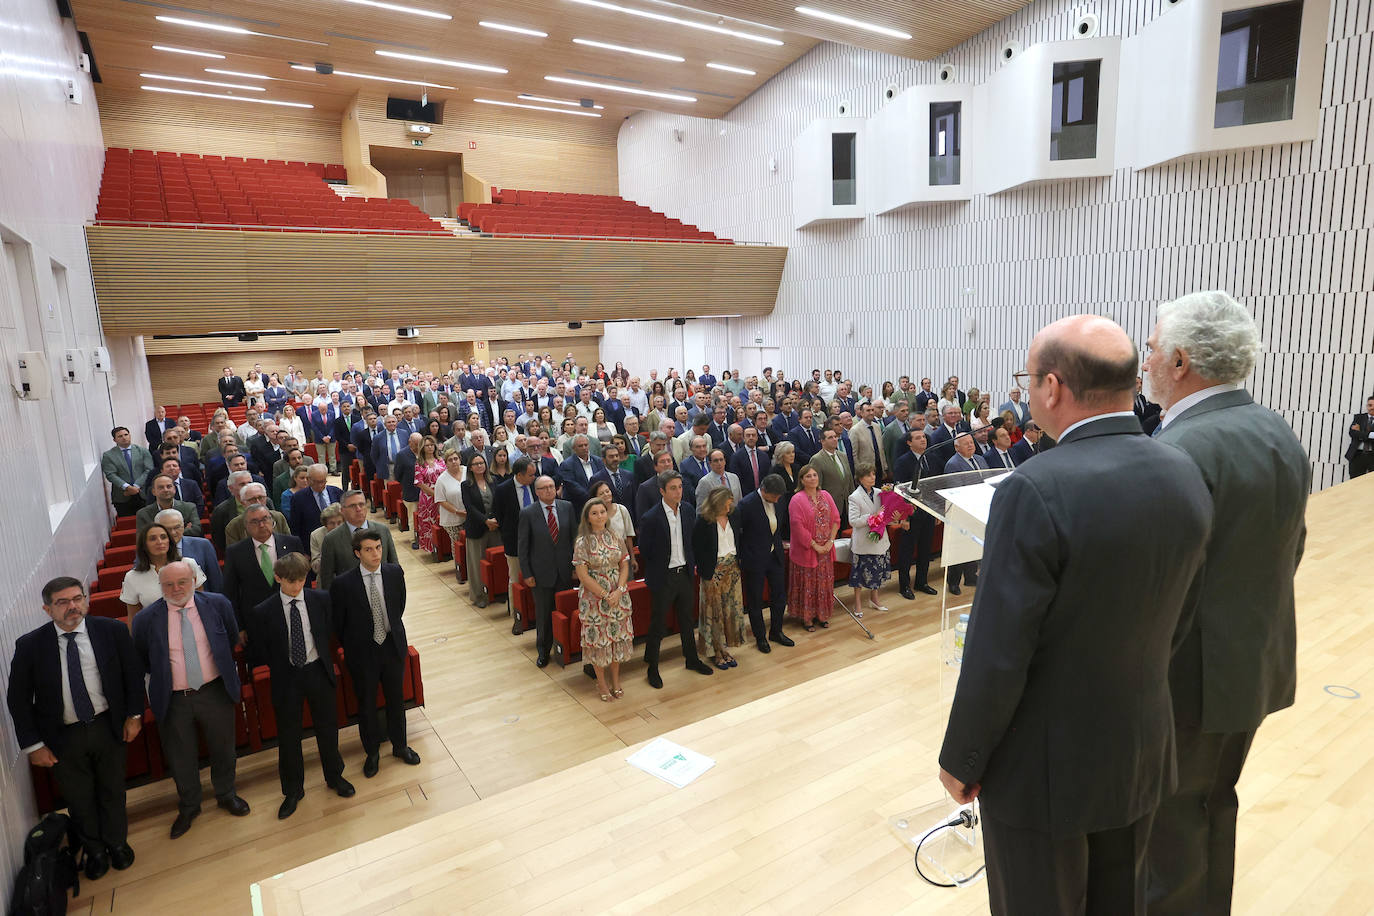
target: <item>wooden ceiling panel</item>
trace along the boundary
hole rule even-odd
[[[718,118],[822,39],[923,59],[935,56],[1024,6],[1027,0],[806,0],[812,5],[910,32],[912,40],[898,40],[798,14],[789,0],[718,0],[707,10],[653,0],[604,0],[609,4],[782,41],[772,45],[641,17],[572,0],[484,0],[479,4],[460,4],[452,0],[397,0],[398,4],[450,14],[453,19],[437,20],[342,0],[187,0],[184,6],[131,0],[71,0],[78,27],[87,33],[104,83],[120,90],[149,85],[312,104],[323,113],[339,115],[358,91],[368,89],[415,97],[422,87],[291,70],[291,64],[329,63],[335,70],[434,83],[451,89],[429,88],[430,100],[471,102],[475,97],[515,103],[520,92],[565,99],[590,98],[605,108],[597,113],[612,125],[639,108]],[[693,103],[546,81],[548,75],[696,97]],[[379,50],[500,67],[510,72],[497,74],[379,56]],[[672,62],[576,44],[575,37],[681,56],[684,62]],[[263,86],[264,92],[163,81],[141,77],[142,73]],[[201,21],[257,33],[237,34],[159,22],[158,15]],[[543,39],[478,26],[480,19],[546,31]],[[153,51],[154,43],[226,55],[222,60]],[[205,73],[207,67],[273,77],[265,81]],[[712,61],[756,71],[753,76],[707,68]],[[268,106],[240,105],[245,117]],[[574,121],[574,117],[530,112],[557,121]]]

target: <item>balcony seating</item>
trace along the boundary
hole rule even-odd
[[[462,203],[457,210],[459,219],[482,232],[496,235],[527,238],[548,237],[599,238],[730,244],[730,241],[616,196],[494,189],[491,203]]]

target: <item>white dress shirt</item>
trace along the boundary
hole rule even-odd
[[[735,555],[736,551],[735,539],[732,526],[727,523],[723,528],[716,522],[718,541],[717,558],[723,558]]]
[[[109,704],[103,692],[103,684],[84,617],[74,631],[82,675],[96,715],[109,710]],[[68,670],[65,632],[54,622],[53,626],[58,634],[58,642],[63,694],[63,723],[69,725],[78,721],[71,694]]]
[[[292,597],[280,592],[283,616],[288,637],[288,658],[289,656],[289,644],[291,629],[291,617],[290,606],[292,601],[296,601],[302,624],[306,649],[306,665],[310,664],[319,659],[317,648],[312,636],[311,626],[303,591],[298,596]]]
[[[778,524],[776,510],[776,504],[770,502],[766,500],[762,500],[765,513],[768,519],[770,525],[770,529],[775,535],[778,529]]]
[[[685,566],[685,555],[683,547],[683,536],[680,512],[680,506],[676,509],[671,509],[663,502],[663,511],[668,521],[670,546],[669,569]]]
[[[1242,386],[1232,383],[1213,386],[1200,390],[1184,397],[1170,407],[1161,420],[1161,428],[1167,428],[1170,423],[1188,409],[1214,396],[1236,390]]]
[[[1084,418],[1072,424],[1060,434],[1057,441],[1061,441],[1066,437],[1074,430],[1090,422],[1100,419],[1110,417],[1135,417],[1134,409],[1125,411],[1111,412],[1099,414]]]

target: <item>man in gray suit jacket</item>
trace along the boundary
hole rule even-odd
[[[1235,788],[1256,730],[1267,715],[1294,703],[1296,675],[1294,576],[1305,546],[1305,506],[1311,483],[1311,465],[1293,431],[1280,416],[1256,403],[1239,385],[1251,373],[1262,345],[1250,312],[1224,292],[1204,292],[1161,305],[1144,367],[1152,399],[1166,410],[1156,440],[1179,449],[1198,466],[1212,496],[1214,513],[1197,615],[1171,665],[1170,680],[1177,731],[1179,785],[1157,812],[1149,848],[1149,906],[1151,914],[1229,913],[1231,900],[1238,803]]]
[[[383,550],[383,563],[398,564],[397,555],[390,529],[385,525],[369,519],[367,513],[367,498],[363,492],[355,489],[344,492],[339,502],[345,522],[328,533],[322,541],[318,587],[327,590],[336,577],[359,566],[359,560],[352,547],[353,534],[360,528],[377,531],[381,535]]]
[[[520,510],[518,527],[518,554],[526,585],[532,589],[536,616],[537,648],[537,667],[547,666],[553,644],[552,619],[556,592],[570,588],[572,584],[572,555],[577,523],[570,502],[556,498],[556,485],[552,477],[542,476],[535,480],[536,501]]]
[[[139,483],[154,469],[154,459],[146,448],[133,444],[127,427],[120,426],[112,429],[113,447],[102,454],[101,461],[102,474],[111,485],[111,501],[119,516],[135,515],[144,503]]]
[[[1190,626],[1213,506],[1200,472],[1186,457],[1143,436],[1131,409],[1137,365],[1136,348],[1116,323],[1080,314],[1043,329],[1031,344],[1026,363],[1032,407],[1040,423],[1060,440],[1057,448],[1009,475],[993,496],[982,565],[991,571],[975,597],[956,692],[939,761],[941,781],[961,805],[979,796],[992,912],[1144,914],[1146,843],[1153,813],[1173,784],[1174,732],[1168,676],[1172,652]]]

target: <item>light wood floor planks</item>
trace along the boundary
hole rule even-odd
[[[845,621],[781,659],[742,652],[741,670],[695,684],[673,670],[662,696],[648,695],[636,677],[623,707],[607,709],[590,697],[578,674],[554,674],[563,697],[538,695],[540,728],[558,728],[558,743],[483,732],[495,746],[463,768],[474,788],[515,786],[542,768],[552,774],[339,852],[262,882],[262,906],[266,913],[516,913],[712,911],[730,913],[978,913],[987,910],[983,887],[957,892],[926,886],[914,873],[909,856],[887,829],[887,817],[941,798],[934,772],[948,704],[940,701],[935,640],[919,637],[934,627],[933,608],[896,612],[877,622],[885,638],[870,645]],[[1374,716],[1374,622],[1364,582],[1374,536],[1373,476],[1328,489],[1310,502],[1307,555],[1299,575],[1299,692],[1296,706],[1271,717],[1260,730],[1242,782],[1235,913],[1353,914],[1374,909]],[[621,741],[639,741],[667,728],[678,742],[717,758],[717,768],[680,791],[626,766]],[[482,731],[482,710],[446,691],[430,699],[438,733]],[[514,706],[541,687],[514,663],[508,673],[522,685],[487,697]],[[499,666],[472,637],[466,667]],[[1361,691],[1363,699],[1339,699],[1323,689],[1335,683]],[[522,771],[503,781],[497,759]]]
[[[798,646],[761,656],[751,644],[738,650],[739,668],[705,677],[683,670],[675,636],[664,642],[663,690],[648,688],[640,661],[625,666],[626,698],[603,705],[578,666],[535,668],[534,632],[512,637],[505,603],[478,609],[467,600],[467,586],[458,584],[452,567],[410,550],[408,533],[395,536],[408,583],[407,632],[421,654],[427,706],[409,713],[410,741],[424,762],[412,769],[384,755],[380,774],[370,781],[361,777],[362,751],[354,728],[340,734],[347,776],[359,790],[355,798],[343,801],[324,789],[312,743],[306,742],[307,793],[296,814],[284,823],[275,819],[280,796],[274,751],[239,760],[239,792],[253,807],[252,815],[238,820],[215,808],[211,799],[188,834],[173,842],[167,832],[175,815],[175,795],[170,780],[136,790],[130,794],[131,835],[138,860],[132,868],[84,885],[73,912],[145,914],[194,910],[198,915],[251,913],[251,883],[510,790],[556,833],[570,821],[553,806],[535,804],[537,780],[607,756],[618,761],[631,745],[761,699],[926,637],[938,629],[938,598],[903,601],[892,586],[884,595],[892,612],[865,616],[878,638],[870,642],[847,616],[813,635],[788,626]],[[830,702],[824,696],[816,700],[816,712]],[[436,872],[447,875],[453,864],[442,864]]]

